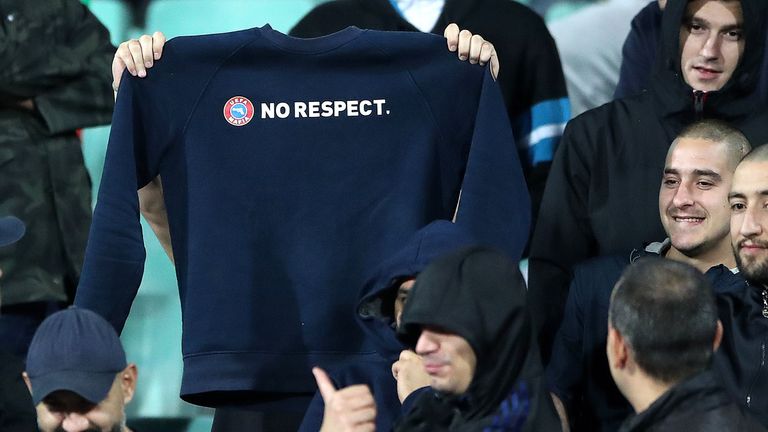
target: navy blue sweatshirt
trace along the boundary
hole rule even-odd
[[[526,241],[530,220],[530,201],[499,89],[486,69],[458,61],[445,47],[443,39],[434,35],[365,31],[352,27],[322,38],[299,40],[265,27],[224,34],[177,38],[166,44],[163,57],[146,79],[125,79],[118,96],[101,187],[86,254],[86,261],[75,303],[102,314],[121,330],[141,280],[145,260],[136,190],[159,174],[162,178],[182,307],[184,371],[181,393],[185,401],[212,406],[220,405],[222,392],[307,392],[316,389],[309,368],[315,364],[340,366],[376,358],[373,346],[365,340],[351,313],[359,288],[378,263],[393,253],[418,229],[434,219],[452,219],[461,195],[456,218],[481,241],[492,244],[519,258]]]

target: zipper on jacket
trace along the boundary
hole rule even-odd
[[[766,352],[766,348],[765,339],[761,344],[761,360],[759,368],[751,384],[748,392],[746,396],[746,407],[749,408],[751,407],[751,400],[752,400],[751,396],[752,390],[756,383],[765,364]]]
[[[707,92],[698,90],[694,90],[693,95],[694,93],[694,108],[696,119],[698,120],[702,119],[704,110],[705,103],[707,98],[708,94]]]

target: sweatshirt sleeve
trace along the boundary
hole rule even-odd
[[[462,187],[456,222],[467,227],[483,242],[498,247],[515,259],[520,259],[527,242],[531,220],[531,202],[503,101],[497,85],[493,80],[490,73],[485,71],[471,139],[468,159]]]
[[[588,197],[591,168],[589,145],[592,137],[587,134],[583,125],[586,117],[580,116],[570,122],[566,128],[561,145],[557,152],[545,190],[541,209],[532,240],[529,264],[529,304],[534,324],[538,331],[543,360],[547,364],[555,333],[560,324],[574,265],[593,255],[596,248],[588,213]]]
[[[84,266],[75,300],[77,306],[93,310],[106,318],[120,333],[142,279],[145,256],[145,251],[139,217],[138,189],[148,183],[156,174],[157,159],[150,150],[153,144],[158,142],[157,131],[165,129],[153,123],[160,115],[147,109],[148,103],[138,103],[142,98],[137,90],[137,80],[124,75],[117,101],[105,160],[103,174],[86,250]]]

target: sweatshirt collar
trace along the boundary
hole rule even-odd
[[[313,38],[298,38],[287,35],[273,29],[269,24],[257,29],[262,36],[281,49],[298,54],[317,54],[333,50],[342,46],[357,38],[366,31],[351,26],[337,32],[324,36]]]

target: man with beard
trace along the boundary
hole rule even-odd
[[[742,160],[736,169],[729,198],[731,209],[731,238],[738,268],[747,283],[725,290],[716,286],[719,314],[725,330],[722,344],[715,358],[715,365],[734,396],[752,412],[764,425],[768,426],[768,371],[765,366],[768,337],[768,146],[762,146],[755,149]]]
[[[127,363],[125,353],[115,330],[107,321],[97,314],[88,310],[73,307],[54,314],[47,318],[37,330],[31,343],[27,358],[26,371],[23,375],[36,406],[38,426],[41,432],[132,432],[127,426],[124,409],[133,397],[137,379],[137,365]]]

